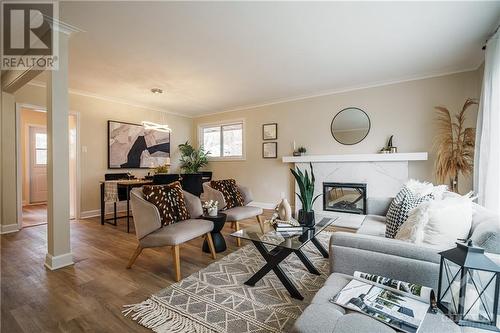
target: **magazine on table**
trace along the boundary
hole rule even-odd
[[[381,276],[356,271],[351,281],[335,296],[329,301],[345,308],[363,313],[388,325],[399,330],[410,333],[417,332],[430,306],[434,307],[435,299],[434,291],[430,288],[416,284],[396,280]]]

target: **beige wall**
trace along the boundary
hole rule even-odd
[[[275,203],[280,199],[282,192],[289,200],[293,198],[293,184],[288,165],[281,163],[281,157],[292,153],[292,142],[296,140],[297,146],[305,146],[310,154],[333,154],[374,153],[384,146],[390,135],[394,134],[394,143],[401,152],[429,152],[429,162],[410,162],[410,177],[434,182],[434,167],[435,155],[432,149],[433,141],[436,131],[434,105],[444,105],[454,111],[459,110],[467,97],[480,98],[480,71],[462,73],[383,86],[278,104],[196,118],[192,135],[197,136],[197,128],[199,124],[242,118],[246,120],[246,161],[231,161],[211,162],[209,168],[213,170],[215,178],[234,178],[239,182],[252,188],[256,202]],[[361,143],[351,146],[341,145],[332,138],[330,131],[330,122],[338,111],[351,106],[358,107],[366,111],[371,120],[371,131]],[[278,159],[262,159],[262,124],[278,122]],[[471,179],[461,180],[460,191],[465,192],[471,189]],[[468,114],[469,126],[475,126],[477,106]]]
[[[106,172],[126,172],[126,169],[109,171],[107,167],[107,120],[112,120],[139,123],[143,120],[158,122],[166,122],[172,129],[171,143],[172,151],[172,168],[175,172],[178,168],[179,153],[176,148],[178,144],[192,139],[192,119],[158,112],[142,108],[77,94],[70,94],[70,112],[79,112],[80,120],[80,159],[81,211],[86,212],[98,210],[100,205],[99,200],[99,181],[103,179]],[[26,85],[14,94],[17,103],[24,103],[42,106],[46,105],[45,87]],[[145,175],[148,170],[131,169],[130,172],[139,176]]]
[[[0,190],[1,193],[0,222],[3,226],[8,225],[14,227],[17,225],[16,196],[12,189],[16,189],[16,163],[15,154],[16,150],[15,139],[16,132],[15,119],[15,105],[14,96],[10,94],[2,92],[1,97],[0,129],[1,149],[0,153],[1,161],[0,165],[1,169]],[[2,228],[1,232],[11,231]]]
[[[43,127],[46,127],[47,123],[47,118],[45,112],[40,112],[27,109],[22,109],[20,116],[20,134],[19,138],[21,142],[20,147],[21,168],[22,180],[22,196],[23,204],[29,204],[29,179],[28,181],[29,173],[27,168],[27,164],[29,161],[27,154],[29,147],[29,126],[32,125]]]

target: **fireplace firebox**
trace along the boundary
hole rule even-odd
[[[326,182],[323,185],[323,211],[331,211],[358,214],[366,214],[366,183],[348,183]]]

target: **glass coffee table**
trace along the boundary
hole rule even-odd
[[[279,265],[284,260],[291,254],[295,253],[311,274],[320,275],[320,273],[314,266],[301,249],[310,242],[315,246],[324,258],[329,258],[328,252],[318,240],[316,236],[333,223],[339,217],[325,217],[317,214],[316,219],[317,222],[313,228],[304,228],[302,233],[298,233],[276,232],[272,226],[267,222],[263,224],[263,228],[257,225],[242,229],[231,234],[231,236],[252,241],[259,252],[266,261],[266,264],[249,279],[245,283],[245,285],[253,286],[269,272],[273,271],[293,298],[303,300],[303,297],[283,270]],[[265,245],[270,245],[275,247],[271,250],[269,250]]]

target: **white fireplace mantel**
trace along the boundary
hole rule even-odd
[[[414,152],[412,153],[400,153],[384,154],[380,153],[372,154],[350,154],[328,155],[315,155],[293,156],[283,156],[282,161],[285,163],[306,163],[310,162],[315,163],[342,162],[381,162],[404,161],[426,161],[428,158],[428,152]]]
[[[409,177],[409,163],[428,160],[428,152],[414,152],[412,153],[374,154],[349,154],[325,155],[283,156],[283,163],[294,163],[296,167],[305,170],[309,169],[309,162],[313,165],[315,177],[315,195],[323,193],[323,186],[325,182],[355,183],[361,183],[366,184],[367,196],[372,197],[384,198],[393,197],[398,193],[404,183],[408,181]],[[315,211],[324,213],[323,208],[323,200],[317,200],[312,207]],[[300,209],[300,202],[295,201],[296,209]],[[298,192],[297,184],[295,184],[296,192]]]

